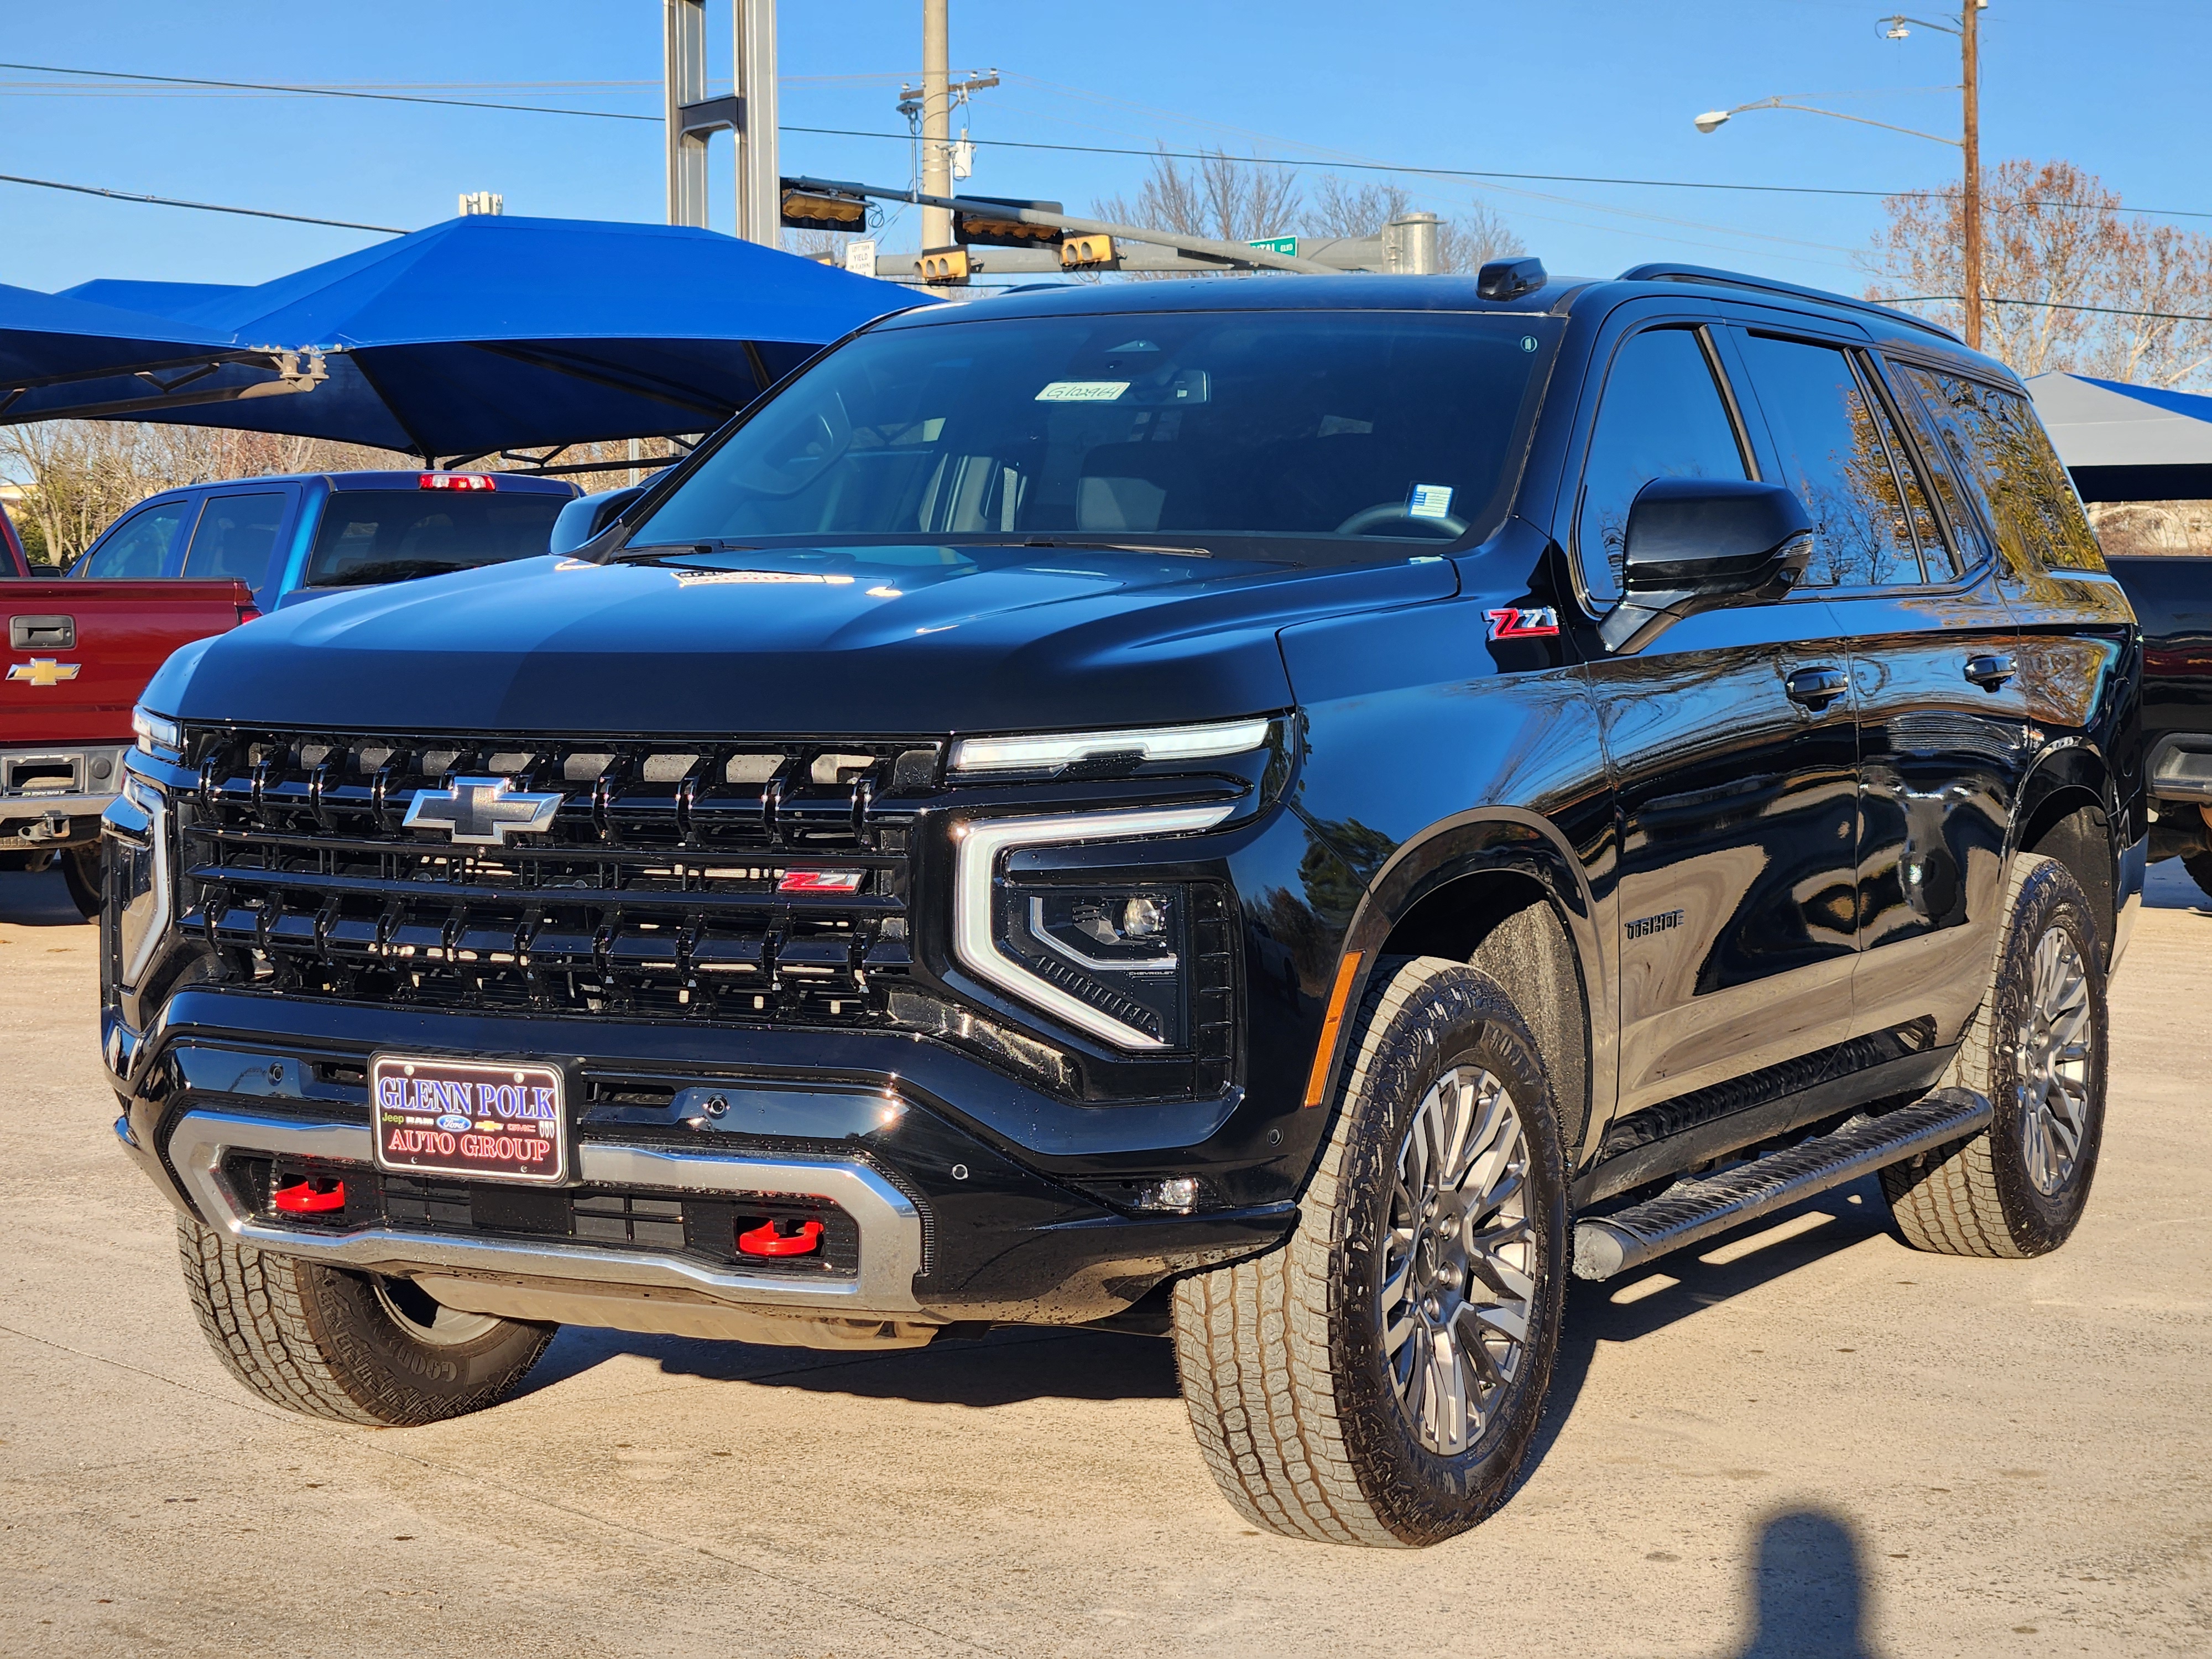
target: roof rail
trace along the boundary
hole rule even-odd
[[[1876,302],[1771,278],[1753,276],[1717,268],[1657,263],[1636,265],[1620,274],[1620,281],[1670,281],[1713,283],[1793,295],[1857,310],[1877,312],[1887,319],[1901,321],[1956,343],[1965,343],[1952,331],[1922,317]]]

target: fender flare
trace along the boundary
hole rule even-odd
[[[1510,873],[1533,879],[1547,893],[1565,930],[1579,970],[1589,1038],[1589,1131],[1607,1119],[1617,1081],[1617,998],[1613,973],[1613,954],[1604,947],[1601,908],[1581,861],[1553,823],[1524,809],[1494,805],[1473,809],[1433,823],[1398,848],[1367,883],[1340,946],[1333,981],[1344,979],[1346,967],[1358,953],[1340,1006],[1342,1012],[1356,1009],[1369,988],[1382,946],[1396,927],[1420,902],[1457,881],[1489,873]],[[1333,1101],[1345,1061],[1350,1020],[1326,1024],[1316,1064],[1323,1073],[1323,1101]]]

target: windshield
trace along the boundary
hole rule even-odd
[[[1358,543],[1447,542],[1493,522],[1513,478],[1534,394],[1559,324],[1529,315],[1294,311],[1153,313],[963,321],[866,333],[823,360],[728,436],[629,539],[633,547],[804,538],[1000,536],[1101,539],[1254,535]]]
[[[429,491],[418,489],[343,490],[331,495],[318,531],[303,585],[311,587],[368,584],[404,580],[547,554],[553,522],[570,497],[550,493]]]

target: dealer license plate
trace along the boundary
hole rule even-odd
[[[568,1180],[569,1134],[562,1071],[555,1067],[527,1063],[473,1062],[381,1054],[372,1058],[369,1074],[377,1166],[388,1171],[455,1176],[471,1179],[556,1184]]]

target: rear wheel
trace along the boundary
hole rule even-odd
[[[2066,1242],[2085,1209],[2101,1145],[2109,1038],[2101,933],[2084,893],[2066,866],[2046,858],[2024,854],[2017,862],[1992,985],[1946,1080],[1987,1096],[1993,1118],[1984,1132],[1936,1152],[1882,1170],[1881,1182],[1901,1234],[1916,1249],[1961,1255],[2022,1258],[2047,1253]]]
[[[68,893],[82,916],[88,920],[98,918],[103,903],[103,875],[101,843],[95,842],[87,845],[69,848],[60,854],[58,860]]]
[[[1426,957],[1382,963],[1367,1001],[1338,1116],[1290,1243],[1264,1257],[1185,1279],[1176,1287],[1175,1338],[1185,1399],[1202,1452],[1229,1501],[1255,1523],[1289,1535],[1346,1543],[1426,1545],[1470,1528],[1504,1502],[1524,1462],[1537,1425],[1557,1345],[1564,1292],[1566,1204],[1563,1157],[1548,1082],[1533,1037],[1505,993],[1482,972]]]
[[[491,1406],[517,1385],[542,1356],[558,1328],[444,1309],[410,1280],[345,1272],[240,1244],[193,1221],[179,1218],[179,1242],[187,1288],[204,1336],[234,1376],[261,1398],[308,1416],[375,1425],[414,1425],[459,1416]]]

